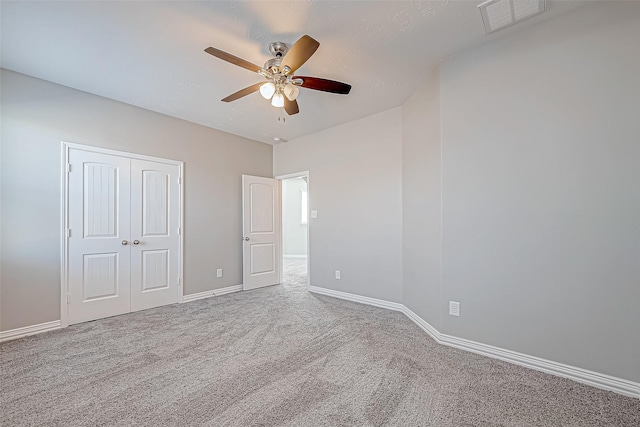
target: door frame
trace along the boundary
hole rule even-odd
[[[309,171],[302,171],[300,172],[276,176],[275,179],[279,180],[280,191],[282,195],[282,181],[286,179],[299,178],[306,177],[307,187],[307,240],[307,290],[309,290],[311,285],[311,271],[310,262],[311,256],[310,243],[311,211],[310,197],[311,193],[311,189]],[[278,261],[280,265],[280,284],[283,280],[283,258],[284,253],[283,238],[284,228],[282,211],[283,205],[283,197],[281,197],[279,206],[280,212],[281,229],[280,238],[280,250],[278,255],[279,259]]]
[[[81,151],[125,157],[130,159],[145,160],[179,166],[179,194],[178,198],[179,210],[179,248],[178,252],[179,302],[182,302],[184,294],[183,265],[184,230],[184,162],[180,161],[97,147],[83,144],[61,141],[61,225],[60,229],[61,255],[60,263],[61,267],[60,310],[61,328],[69,327],[68,285],[68,242],[69,236],[68,207],[68,197],[69,151],[72,149]]]

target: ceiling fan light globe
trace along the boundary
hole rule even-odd
[[[284,95],[281,93],[277,93],[273,96],[272,101],[272,106],[277,107],[284,107]]]
[[[299,91],[298,87],[290,83],[285,86],[284,90],[284,94],[287,98],[290,101],[294,101],[297,97],[299,93]]]
[[[271,99],[271,98],[274,94],[276,90],[275,86],[272,82],[267,82],[260,87],[260,92],[262,96],[266,99]]]

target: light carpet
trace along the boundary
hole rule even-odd
[[[287,260],[291,272],[283,285],[153,309],[82,324],[0,345],[0,425],[10,426],[362,426],[640,426],[640,401],[492,359],[437,344],[401,313],[307,293],[301,260]]]

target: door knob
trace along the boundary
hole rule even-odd
[[[244,239],[245,241],[249,241],[250,240],[249,237],[245,237]]]
[[[139,245],[140,241],[138,240],[134,240],[133,243],[135,245]]]
[[[121,244],[124,245],[128,245],[129,242],[126,240],[122,240]]]

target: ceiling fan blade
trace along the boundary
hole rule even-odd
[[[339,94],[349,94],[351,89],[351,85],[344,83],[336,81],[313,77],[295,76],[294,75],[293,79],[301,79],[304,81],[300,86],[305,88],[328,92]]]
[[[299,109],[298,104],[296,100],[290,101],[289,100],[289,99],[285,97],[284,100],[284,108],[288,115],[293,115],[298,113]]]
[[[257,91],[261,88],[259,87],[265,83],[263,82],[259,82],[234,93],[221,100],[221,101],[226,102],[231,102]]]
[[[303,65],[315,52],[319,46],[319,42],[307,35],[305,35],[297,41],[294,44],[286,53],[281,63],[280,68],[284,68],[285,65],[289,67],[291,71],[288,73],[292,73]]]
[[[262,68],[245,60],[218,49],[212,47],[208,47],[204,51],[218,58],[251,71],[257,72],[262,69]]]

